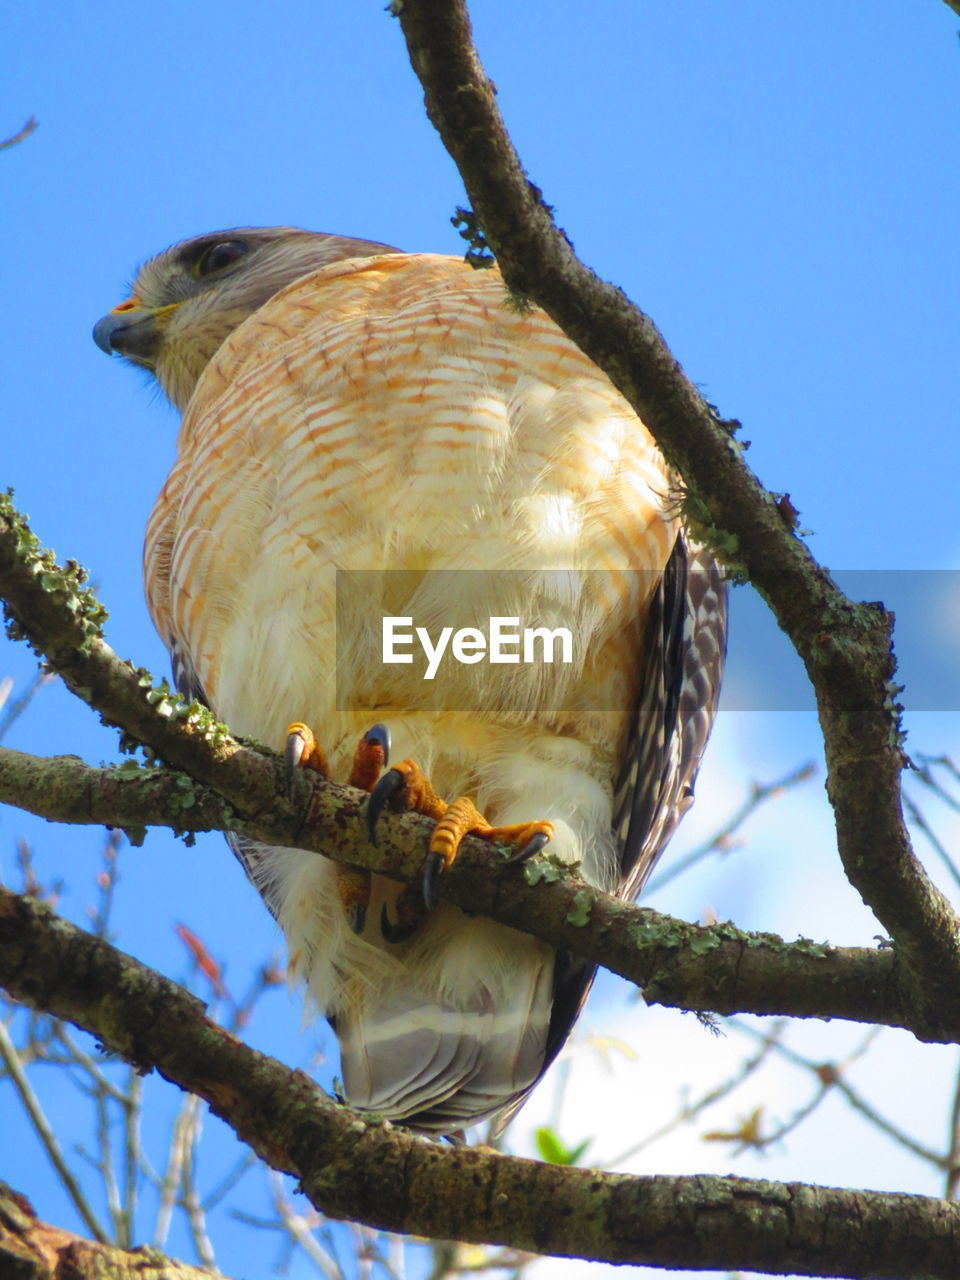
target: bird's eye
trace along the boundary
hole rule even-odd
[[[239,240],[229,240],[216,243],[206,250],[197,262],[194,271],[199,279],[231,265],[247,254],[249,247],[246,242]]]

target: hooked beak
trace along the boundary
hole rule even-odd
[[[160,341],[161,333],[157,321],[159,315],[171,309],[166,307],[152,309],[143,306],[135,299],[131,298],[121,303],[98,321],[93,330],[93,338],[97,346],[109,355],[118,354],[140,363],[152,366]]]

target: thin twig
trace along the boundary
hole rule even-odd
[[[729,852],[731,845],[731,838],[746,821],[764,802],[778,797],[793,787],[805,782],[815,774],[815,765],[808,761],[782,778],[770,783],[752,782],[749,796],[725,824],[712,836],[673,864],[666,870],[650,880],[645,891],[647,895],[660,889],[714,852]]]
[[[956,1199],[960,1180],[960,1064],[958,1068],[950,1116],[948,1136],[948,1147],[946,1157],[946,1183],[944,1195],[946,1199]]]
[[[924,753],[918,753],[914,758],[914,769],[909,776],[925,785],[946,804],[956,812],[960,812],[960,801],[947,790],[934,773],[934,766],[939,766],[946,771],[954,784],[960,783],[960,773],[949,755],[932,756]]]
[[[9,703],[0,722],[0,741],[2,741],[13,725],[27,709],[43,686],[50,683],[56,678],[55,674],[40,667],[23,694]],[[0,687],[0,708],[5,705],[12,682],[8,677]]]
[[[918,830],[924,835],[931,847],[941,860],[956,884],[960,887],[960,872],[954,859],[935,833],[923,813],[908,794],[904,793],[903,800],[909,819]]]
[[[23,1069],[16,1049],[5,1025],[0,1020],[0,1053],[7,1072],[18,1093],[29,1118],[69,1196],[93,1238],[102,1243],[109,1243],[109,1237],[100,1224],[75,1178],[66,1163],[60,1146],[39,1101]]]
[[[281,1176],[274,1171],[270,1171],[270,1182],[274,1207],[283,1226],[289,1235],[311,1260],[320,1272],[330,1280],[344,1280],[344,1275],[337,1261],[324,1250],[316,1238],[308,1220],[294,1209],[284,1192]]]
[[[189,1094],[182,1102],[173,1126],[167,1162],[160,1186],[160,1200],[153,1240],[154,1247],[163,1249],[169,1232],[181,1182],[184,1157],[184,1132],[183,1117],[184,1113],[194,1099]]]
[[[107,1099],[101,1092],[95,1096],[96,1126],[96,1133],[99,1155],[95,1165],[102,1181],[106,1197],[108,1210],[113,1224],[115,1243],[124,1248],[131,1248],[132,1241],[124,1237],[124,1218],[119,1186],[115,1173],[109,1108]]]
[[[731,1093],[756,1071],[778,1042],[787,1025],[785,1021],[779,1019],[762,1039],[759,1051],[752,1057],[745,1060],[734,1074],[702,1095],[696,1102],[682,1106],[677,1115],[660,1127],[621,1153],[609,1162],[609,1167],[613,1169],[621,1168],[626,1161],[672,1132],[682,1125],[688,1123],[703,1111]]]
[[[864,1045],[842,1064],[833,1068],[832,1087],[842,1094],[851,1107],[865,1117],[869,1122],[899,1145],[939,1169],[946,1168],[946,1158],[938,1152],[922,1144],[890,1121],[865,1100],[840,1074],[843,1068],[865,1051],[866,1046],[874,1040],[882,1029],[876,1026],[868,1035]],[[819,1077],[825,1068],[825,1064],[805,1057],[782,1042],[777,1042],[776,1052],[793,1064],[812,1072]],[[743,1033],[756,1039],[762,1034],[739,1019],[731,1019],[730,1023]]]
[[[20,130],[0,142],[0,150],[12,147],[24,140],[38,128],[38,121],[32,116],[30,116]]]
[[[131,1069],[128,1074],[128,1086],[123,1104],[124,1110],[124,1176],[123,1211],[124,1229],[132,1243],[134,1239],[135,1214],[138,1201],[140,1158],[141,1154],[140,1127],[143,1093],[143,1080],[135,1070]]]
[[[202,1203],[203,1210],[208,1213],[237,1185],[247,1171],[259,1162],[253,1152],[248,1151],[237,1161],[234,1166],[206,1196]]]
[[[99,1089],[115,1102],[124,1105],[125,1095],[100,1069],[96,1061],[81,1049],[71,1035],[66,1023],[50,1018],[52,1037],[64,1046],[67,1055],[62,1064],[80,1068],[89,1075],[93,1083],[89,1085],[73,1077],[73,1084],[88,1096],[93,1097]],[[51,1058],[50,1060],[60,1064],[58,1060]]]
[[[192,1105],[185,1109],[184,1138],[184,1155],[182,1185],[182,1204],[187,1216],[191,1234],[198,1257],[202,1264],[212,1270],[217,1270],[215,1254],[207,1228],[206,1217],[197,1188],[197,1157],[199,1140],[202,1128],[203,1104],[199,1098],[192,1096],[187,1100]]]

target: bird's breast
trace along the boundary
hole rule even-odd
[[[287,289],[282,331],[275,299],[237,330],[198,387],[181,432],[178,460],[150,520],[146,551],[149,600],[158,628],[186,651],[212,706],[235,730],[277,744],[289,720],[302,719],[347,735],[385,709],[482,714],[500,723],[586,724],[591,714],[629,707],[634,686],[639,622],[676,536],[668,505],[669,474],[645,427],[611,384],[541,312],[520,316],[504,307],[502,285],[430,258],[426,282],[414,258],[394,260],[383,278],[361,272]],[[536,635],[526,662],[524,633],[570,632],[570,661],[564,661],[563,638],[552,640],[554,662]],[[503,661],[489,661],[491,619],[510,620]],[[413,660],[384,662],[384,619],[403,619],[392,653]],[[461,636],[479,629],[486,637],[485,659]],[[428,680],[430,657],[446,634],[445,647]]]

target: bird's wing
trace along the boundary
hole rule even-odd
[[[681,818],[692,803],[694,783],[716,712],[726,651],[727,587],[721,568],[710,550],[691,543],[687,534],[681,532],[651,605],[645,650],[645,668],[615,793],[614,828],[621,845],[619,895],[629,899],[638,895]]]

